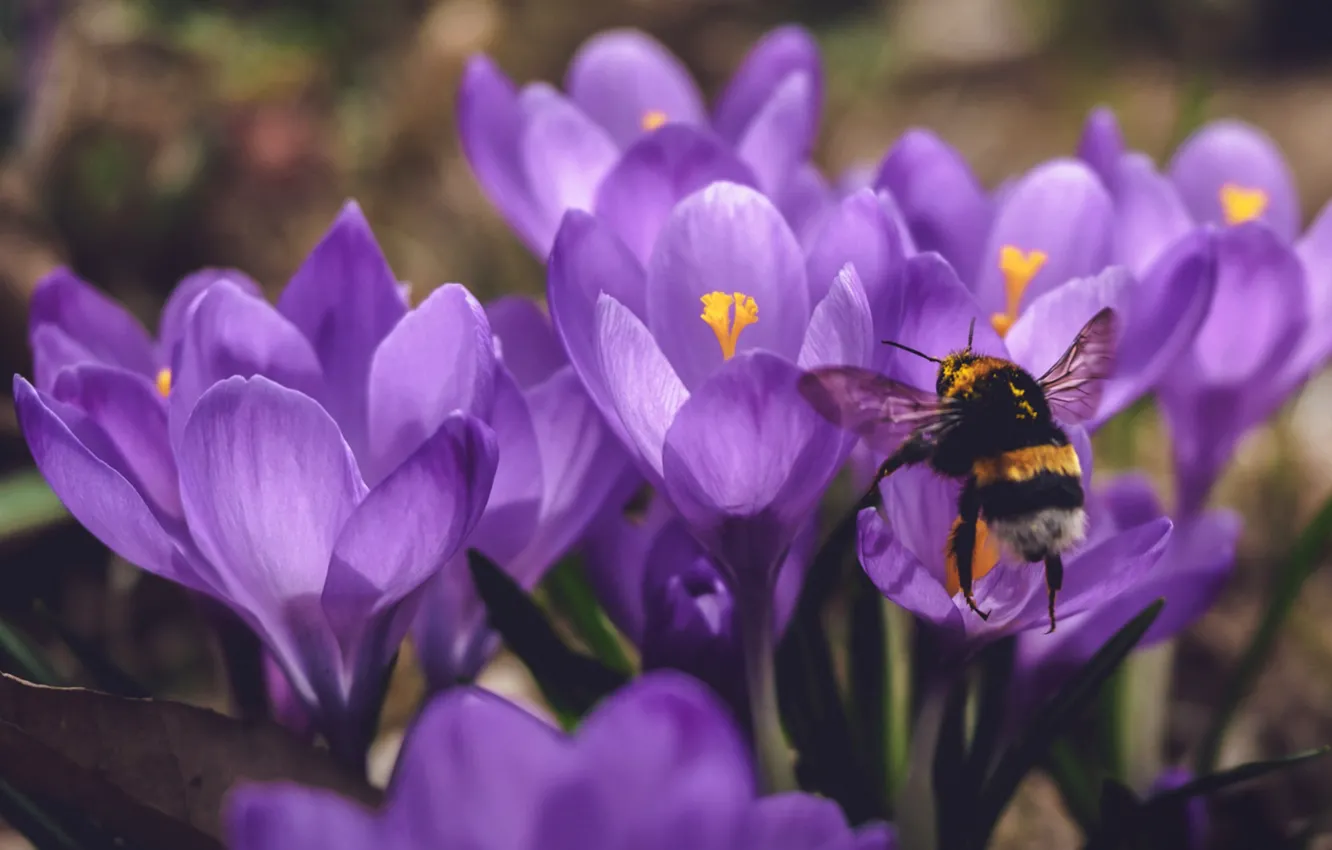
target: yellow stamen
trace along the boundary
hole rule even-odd
[[[161,396],[168,397],[170,393],[172,384],[172,372],[170,368],[163,368],[158,371],[155,381],[156,387]]]
[[[991,315],[991,323],[1000,336],[1005,336],[1018,317],[1020,304],[1023,294],[1033,278],[1037,275],[1047,260],[1047,253],[1037,250],[1025,252],[1012,245],[1006,245],[1001,248],[999,260],[1000,269],[1004,277],[1006,298],[1006,312]]]
[[[652,131],[657,129],[667,123],[668,117],[666,113],[660,110],[653,109],[644,113],[641,120],[641,126],[644,131]]]
[[[996,566],[1000,558],[1000,550],[997,542],[991,538],[986,523],[982,520],[977,520],[972,563],[972,576],[973,584],[986,575]],[[955,560],[949,552],[946,559],[945,591],[951,598],[960,591],[960,578]],[[954,533],[961,522],[960,518],[954,520]]]
[[[1255,219],[1262,215],[1268,204],[1269,198],[1265,190],[1242,187],[1235,184],[1227,183],[1220,188],[1219,195],[1224,217],[1227,224],[1234,225]]]
[[[728,294],[717,291],[702,296],[703,310],[701,317],[713,330],[721,347],[724,359],[730,360],[734,355],[739,336],[745,327],[758,322],[758,308],[755,299],[738,292]],[[734,320],[732,320],[730,307],[734,304]]]

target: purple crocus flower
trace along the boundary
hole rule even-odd
[[[318,846],[333,850],[472,848],[479,850],[542,850],[553,847],[576,847],[594,850],[693,848],[700,850],[886,850],[896,845],[891,828],[879,824],[851,830],[834,802],[799,793],[757,798],[748,750],[727,714],[705,687],[678,673],[647,674],[608,698],[582,722],[574,736],[565,735],[515,705],[484,691],[468,688],[444,693],[428,705],[409,733],[381,810],[375,813],[330,792],[287,784],[249,785],[232,792],[226,814],[228,846],[235,850],[275,850],[295,846]]]
[[[1196,228],[1210,228],[1216,245],[1217,281],[1213,304],[1193,341],[1163,379],[1159,396],[1171,432],[1177,485],[1177,509],[1183,516],[1199,511],[1243,434],[1272,415],[1332,354],[1332,335],[1326,331],[1332,314],[1332,209],[1327,208],[1303,236],[1299,235],[1299,203],[1292,177],[1278,149],[1262,131],[1237,121],[1217,121],[1197,130],[1176,152],[1163,177],[1142,154],[1125,153],[1112,114],[1100,110],[1089,120],[1081,148],[1099,170],[1117,169],[1116,190],[1118,253],[1131,266],[1150,263],[1185,239],[1198,239]]]
[[[631,518],[621,511],[605,511],[590,530],[584,551],[589,579],[610,619],[622,633],[640,648],[644,670],[665,668],[683,670],[710,685],[732,706],[741,722],[748,724],[748,704],[734,596],[713,559],[702,549],[664,499],[653,498],[643,516]],[[809,522],[798,532],[779,569],[773,593],[774,633],[780,636],[793,613],[817,540],[817,522]]]
[[[648,481],[667,498],[716,562],[734,595],[741,624],[760,749],[776,759],[779,736],[771,671],[771,597],[777,570],[798,529],[807,521],[850,447],[849,437],[806,405],[796,386],[801,369],[823,364],[867,364],[871,355],[873,326],[868,297],[855,268],[848,264],[833,279],[811,276],[799,243],[772,202],[752,188],[717,182],[681,201],[670,213],[645,268],[604,223],[583,212],[567,214],[550,257],[548,299],[555,326],[587,391],[628,447]]]
[[[859,560],[873,582],[887,597],[938,630],[952,647],[965,653],[1001,636],[1043,627],[1048,623],[1043,573],[1039,568],[1015,562],[982,540],[978,545],[976,595],[981,607],[991,611],[987,621],[969,611],[957,588],[950,586],[945,565],[945,545],[958,510],[959,483],[941,478],[924,466],[900,469],[881,484],[882,510],[864,509],[859,516]],[[1003,340],[980,320],[984,311],[946,263],[933,253],[910,258],[904,266],[904,302],[911,306],[901,325],[900,342],[938,357],[965,344],[970,325],[975,322],[974,350],[1013,360],[1036,376],[1045,373],[1088,320],[1107,304],[1105,291],[1114,287],[1124,272],[1112,269],[1095,278],[1079,279],[1039,297]],[[1088,540],[1064,558],[1066,574],[1059,600],[1060,615],[1069,616],[1115,597],[1136,585],[1162,555],[1170,534],[1171,521],[1160,517],[1119,530],[1090,505]],[[907,356],[894,358],[890,376],[921,389],[934,386],[934,364]],[[1093,468],[1089,442],[1082,428],[1067,429],[1079,453],[1086,488]]]
[[[370,737],[387,667],[408,627],[424,583],[456,552],[479,519],[494,477],[497,450],[493,433],[483,421],[494,401],[494,352],[485,314],[462,286],[442,286],[410,313],[359,209],[349,205],[285,290],[277,308],[227,280],[213,283],[189,308],[173,363],[173,380],[166,406],[143,374],[96,362],[61,368],[48,391],[15,376],[14,393],[20,421],[37,466],[71,512],[115,553],[142,568],[218,600],[242,618],[259,636],[337,754],[358,764]],[[421,367],[428,363],[449,364],[444,371]]]
[[[1095,605],[1083,613],[1061,618],[1059,629],[1054,635],[1023,634],[1018,642],[1017,675],[1021,684],[1013,689],[1027,706],[1035,705],[1051,693],[1073,671],[1082,665],[1120,628],[1155,599],[1164,598],[1167,603],[1137,647],[1146,648],[1177,635],[1209,609],[1232,570],[1241,526],[1240,518],[1231,511],[1213,510],[1177,521],[1159,562],[1142,581],[1118,596]],[[1107,529],[1122,532],[1163,518],[1164,510],[1149,481],[1139,474],[1126,474],[1089,493],[1092,510],[1102,517]]]
[[[564,94],[541,82],[517,89],[489,58],[479,55],[468,63],[459,98],[458,117],[464,152],[485,192],[525,243],[540,259],[547,256],[563,213],[570,208],[597,212],[634,249],[650,249],[655,233],[676,199],[714,180],[724,179],[757,186],[790,208],[793,222],[806,220],[823,208],[822,177],[806,162],[816,134],[821,103],[822,73],[816,44],[804,29],[786,26],[769,33],[754,48],[717,101],[710,117],[697,87],[682,63],[653,38],[636,30],[611,30],[592,37],[578,50],[567,71]]]
[[[999,198],[986,194],[959,153],[928,131],[912,130],[903,136],[883,161],[875,184],[893,197],[918,249],[938,252],[951,263],[971,289],[983,311],[980,320],[1006,336],[1044,296],[1098,275],[1115,261],[1115,209],[1109,192],[1088,165],[1065,158],[1044,163],[1007,185]],[[1212,245],[1200,237],[1176,245],[1150,263],[1131,267],[1129,275],[1118,274],[1106,305],[1115,307],[1124,325],[1115,374],[1108,381],[1098,414],[1088,425],[1094,429],[1153,388],[1197,334],[1213,295],[1215,262]],[[1050,338],[1043,329],[1034,332]]]
[[[161,313],[156,341],[132,315],[122,306],[63,267],[46,274],[34,290],[30,303],[29,338],[34,360],[34,383],[38,388],[49,392],[63,369],[82,364],[102,364],[142,378],[148,390],[155,389],[163,399],[168,395],[188,314],[196,299],[215,283],[225,280],[248,293],[258,295],[261,290],[247,275],[233,269],[205,269],[183,278],[171,293]]]
[[[587,395],[540,307],[528,299],[507,296],[489,305],[487,315],[500,352],[494,409],[490,421],[502,451],[486,510],[467,544],[486,554],[526,588],[533,588],[546,572],[581,536],[631,471],[625,451]],[[485,610],[472,584],[464,556],[460,556],[431,581],[414,629],[415,647],[430,686],[439,689],[474,677],[496,648],[498,638],[485,628]]]

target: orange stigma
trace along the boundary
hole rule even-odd
[[[730,360],[734,355],[739,336],[745,327],[758,322],[758,306],[753,298],[738,292],[730,294],[717,291],[700,297],[704,308],[701,317],[713,330],[721,347],[724,359]],[[734,305],[734,320],[731,316],[731,306]]]
[[[660,110],[653,109],[644,113],[641,119],[641,126],[644,131],[654,131],[668,122],[668,117],[666,113]]]
[[[162,368],[158,372],[155,378],[155,385],[157,390],[162,397],[168,397],[170,393],[172,385],[172,372],[170,368]]]
[[[1006,301],[1006,312],[993,314],[991,318],[992,325],[1002,338],[1006,335],[1018,318],[1021,300],[1029,284],[1039,272],[1047,260],[1047,255],[1044,251],[1036,250],[1025,252],[1012,245],[1005,245],[1000,249],[999,266],[1004,278]]]
[[[1219,196],[1224,218],[1227,224],[1234,225],[1256,219],[1262,215],[1269,202],[1268,194],[1261,189],[1243,187],[1230,183],[1223,185],[1219,191]]]

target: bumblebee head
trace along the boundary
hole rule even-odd
[[[883,343],[897,348],[939,365],[936,381],[936,393],[941,396],[949,395],[954,388],[960,376],[969,375],[971,371],[969,367],[977,358],[972,351],[975,323],[974,317],[970,323],[966,348],[952,353],[943,358],[934,357],[900,343],[883,339]]]

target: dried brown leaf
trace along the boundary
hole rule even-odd
[[[22,791],[66,804],[133,846],[149,850],[218,850],[221,846],[220,814],[224,795],[239,780],[286,780],[329,789],[371,805],[378,803],[380,793],[336,763],[325,753],[312,748],[274,724],[242,721],[205,709],[167,701],[122,698],[84,689],[40,686],[0,673],[0,776]]]

